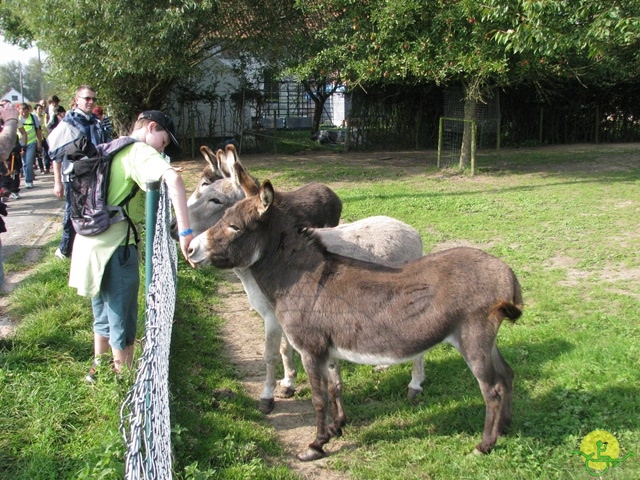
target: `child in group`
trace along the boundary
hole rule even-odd
[[[92,236],[76,235],[71,258],[69,285],[77,290],[79,295],[92,297],[92,307],[94,319],[94,363],[85,379],[90,383],[94,383],[96,369],[102,357],[111,350],[116,372],[120,372],[123,367],[132,367],[138,315],[139,263],[136,240],[131,233],[129,221],[125,220],[114,224],[102,233]],[[117,205],[128,196],[136,183],[141,189],[128,204],[126,209],[131,222],[140,223],[144,221],[144,194],[147,182],[164,180],[167,185],[179,228],[180,247],[184,257],[188,258],[188,246],[193,237],[189,224],[184,183],[179,174],[164,160],[162,153],[169,144],[179,147],[172,120],[161,111],[144,111],[138,118],[130,136],[137,140],[116,154],[112,162],[107,200],[110,205]]]

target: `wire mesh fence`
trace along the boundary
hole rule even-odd
[[[170,343],[175,306],[177,278],[177,251],[175,243],[169,236],[169,223],[172,218],[166,184],[161,185],[154,240],[152,253],[153,271],[148,289],[146,310],[145,333],[143,340],[143,352],[138,364],[135,383],[128,393],[121,409],[121,422],[120,429],[126,445],[125,466],[125,476],[126,480],[151,479],[167,480],[172,478],[168,379]]]

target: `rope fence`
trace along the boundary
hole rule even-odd
[[[176,297],[177,275],[177,250],[176,245],[169,235],[169,223],[171,219],[171,212],[168,192],[166,184],[162,183],[158,202],[157,219],[155,223],[155,233],[152,245],[152,275],[147,290],[145,334],[142,340],[143,352],[138,364],[135,383],[128,393],[121,408],[121,418],[120,429],[126,445],[125,464],[125,476],[126,480],[151,479],[168,480],[172,478],[169,399],[168,382],[170,345]],[[154,235],[148,229],[146,235]],[[146,254],[151,255],[148,247]]]

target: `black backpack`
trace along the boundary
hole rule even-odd
[[[115,206],[107,204],[111,163],[116,153],[137,140],[130,137],[122,137],[111,142],[95,146],[84,137],[80,137],[65,148],[66,158],[64,168],[64,173],[69,175],[70,189],[71,219],[76,233],[87,236],[96,235],[108,229],[110,225],[127,220],[138,242],[137,233],[124,208],[139,190],[139,186],[135,185],[125,199]]]

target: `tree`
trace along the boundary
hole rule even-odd
[[[191,74],[193,67],[222,48],[216,35],[216,23],[210,19],[217,18],[219,2],[212,0],[197,1],[147,0],[116,0],[105,2],[46,0],[39,2],[16,0],[9,5],[3,4],[1,25],[6,38],[36,41],[39,47],[47,52],[52,72],[65,85],[68,95],[80,84],[90,84],[96,88],[101,99],[111,107],[116,123],[127,129],[136,113],[146,109],[163,108],[169,92],[176,81]],[[17,18],[19,22],[8,21]]]
[[[224,31],[229,38],[238,38],[237,46],[241,51],[262,62],[272,71],[277,71],[279,77],[293,76],[300,82],[314,103],[314,116],[312,120],[312,134],[319,131],[324,105],[328,99],[340,86],[342,81],[339,69],[334,68],[333,62],[320,65],[308,63],[325,44],[314,33],[328,19],[320,12],[305,8],[306,3],[298,4],[297,0],[266,0],[259,7],[252,0],[235,0],[232,7],[234,13],[231,17],[243,21],[226,21]]]
[[[341,72],[350,89],[375,84],[451,84],[463,86],[465,93],[465,118],[473,119],[478,104],[491,88],[508,82],[514,66],[514,61],[505,54],[504,47],[490,38],[491,32],[503,26],[499,20],[482,21],[482,3],[475,1],[404,0],[373,0],[366,2],[355,2],[348,0],[319,0],[300,7],[313,11],[316,15],[323,14],[326,20],[315,36],[324,46],[315,57],[307,62],[308,68],[321,68],[326,65],[333,65],[333,69]],[[462,149],[461,167],[469,163],[468,149]],[[470,131],[466,131],[464,145],[470,145]]]
[[[509,24],[503,29],[496,31],[494,37],[498,41],[506,45],[508,52],[527,52],[544,57],[553,57],[570,52],[582,54],[593,60],[614,56],[619,52],[638,47],[640,40],[640,2],[636,0],[602,2],[598,0],[576,0],[571,2],[563,0],[529,1],[525,0],[488,0],[486,4],[485,19],[506,18]]]
[[[30,90],[29,86],[23,84],[22,77],[23,79],[24,68],[19,62],[11,61],[4,64],[0,65],[0,87],[4,93],[13,87],[18,92],[22,91],[22,92],[26,98],[33,98],[30,94]]]
[[[603,60],[603,55],[612,55],[611,39],[618,46],[625,44],[638,50],[638,0],[627,2],[600,2],[596,0],[538,0],[455,0],[444,2],[440,0],[371,0],[364,2],[349,0],[318,0],[314,2],[299,0],[298,4],[303,11],[325,16],[326,21],[314,32],[316,40],[325,46],[304,64],[311,71],[330,65],[341,72],[350,89],[375,84],[426,84],[461,85],[465,92],[465,119],[473,118],[477,105],[492,88],[522,82],[539,85],[561,78],[584,76]],[[468,164],[469,131],[465,131],[461,167]]]
[[[296,12],[294,0],[237,0],[230,2],[215,0],[112,0],[108,2],[91,2],[87,0],[44,0],[40,2],[14,0],[0,4],[0,30],[8,40],[24,45],[36,42],[40,48],[47,52],[53,75],[65,86],[65,93],[70,96],[77,85],[90,84],[96,88],[102,103],[109,104],[116,125],[127,128],[135,114],[143,109],[164,108],[170,91],[178,82],[195,77],[195,67],[207,58],[225,50],[237,55],[247,53],[278,65],[282,69],[294,65],[299,53],[305,51],[310,37],[299,34],[308,28],[304,18]],[[320,78],[320,84],[330,83],[317,74],[306,78],[309,89],[316,85],[315,79]]]
[[[34,102],[46,96],[53,88],[47,78],[46,65],[42,63],[36,58],[31,58],[25,65],[20,62],[12,61],[0,65],[0,89],[6,91],[11,88],[15,88],[18,91],[22,91],[25,97]]]

